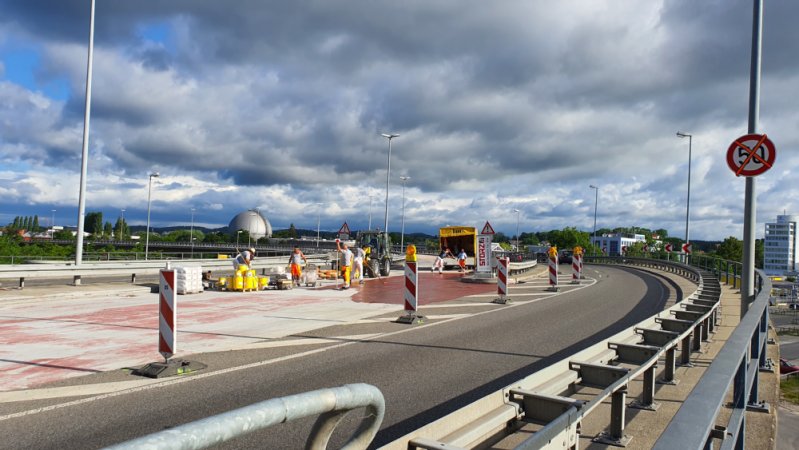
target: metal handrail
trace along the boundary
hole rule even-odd
[[[306,443],[306,449],[325,449],[341,417],[351,410],[364,407],[368,410],[361,424],[342,449],[353,450],[367,448],[379,429],[385,414],[385,400],[380,390],[369,384],[358,383],[293,395],[264,401],[145,436],[106,448],[117,450],[182,450],[206,448],[272,425],[313,416],[319,416]]]
[[[727,427],[726,436],[722,448],[741,448],[745,438],[744,413],[748,407],[768,407],[758,402],[758,370],[766,365],[765,350],[768,319],[768,307],[771,288],[771,281],[761,270],[756,270],[760,288],[748,311],[734,331],[699,382],[657,442],[655,448],[659,449],[676,448],[707,448],[706,443],[718,435],[714,430],[717,418],[730,387],[733,387],[732,413]]]

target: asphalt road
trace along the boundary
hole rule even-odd
[[[387,399],[387,414],[373,447],[380,446],[456,409],[640,321],[663,309],[669,296],[682,295],[677,285],[667,279],[634,269],[591,266],[586,275],[598,278],[596,285],[537,302],[491,309],[462,307],[455,310],[457,317],[436,321],[420,327],[389,323],[373,323],[329,328],[293,338],[307,338],[307,345],[199,355],[191,357],[209,364],[209,369],[191,377],[177,378],[160,385],[121,394],[43,400],[2,405],[0,412],[0,448],[29,449],[98,448],[271,398],[362,381],[377,386]],[[279,425],[233,440],[218,448],[303,448],[314,418]],[[131,380],[132,376],[121,371],[84,377],[80,383],[94,383]],[[337,344],[314,344],[314,338],[381,333],[372,340],[344,338]],[[352,413],[332,443],[339,443],[357,421]]]

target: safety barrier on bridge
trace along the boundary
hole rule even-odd
[[[681,364],[689,364],[692,353],[698,351],[717,325],[721,291],[718,279],[714,274],[686,265],[664,261],[603,259],[605,263],[635,264],[676,273],[698,282],[698,289],[682,302],[607,339],[549,366],[409,434],[385,446],[386,449],[447,449],[472,448],[490,445],[521,431],[532,435],[514,448],[521,449],[560,448],[577,448],[582,421],[607,399],[611,399],[610,426],[594,440],[598,442],[623,446],[631,439],[624,434],[627,387],[634,380],[643,378],[643,393],[630,407],[653,410],[660,406],[654,401],[656,365],[661,358],[665,360],[664,376],[659,382],[676,384],[675,373],[678,347]],[[598,390],[588,402],[573,397]]]
[[[372,385],[360,383],[308,392],[265,401],[159,432],[113,446],[107,449],[122,450],[137,450],[141,449],[166,450],[200,449],[216,445],[242,435],[277,424],[307,417],[318,416],[306,445],[307,449],[324,449],[339,422],[347,412],[360,408],[367,408],[364,420],[354,434],[342,448],[350,450],[367,448],[379,429],[385,414],[385,402],[382,393]]]

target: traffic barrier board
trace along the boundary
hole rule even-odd
[[[682,252],[686,254],[691,254],[692,252],[692,244],[690,243],[686,243],[682,245]]]
[[[666,245],[665,243],[664,249],[666,252],[671,253],[673,249],[673,248],[672,244],[667,243]]]

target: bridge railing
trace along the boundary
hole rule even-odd
[[[496,442],[521,430],[533,434],[515,448],[574,448],[578,445],[581,423],[589,414],[602,410],[597,407],[608,399],[612,400],[608,428],[595,438],[596,442],[614,445],[625,445],[629,437],[624,434],[627,389],[632,381],[643,378],[643,390],[632,407],[654,410],[658,408],[655,400],[655,370],[659,360],[664,358],[663,382],[674,382],[678,347],[681,362],[686,363],[715,329],[719,316],[718,312],[721,290],[717,279],[713,274],[688,265],[673,262],[631,258],[603,258],[603,263],[636,265],[673,272],[697,282],[698,289],[681,302],[609,338],[553,364],[407,435],[387,445],[384,449],[443,449],[480,447]],[[601,390],[586,402],[572,397],[590,392],[582,388]]]
[[[325,449],[342,416],[352,410],[366,408],[363,421],[354,434],[342,448],[351,450],[367,448],[379,429],[385,414],[385,402],[382,393],[373,385],[358,383],[334,388],[324,389],[268,400],[189,423],[109,447],[115,450],[142,449],[161,450],[196,449],[207,448],[266,427],[307,417],[319,416],[307,441],[306,449]]]

